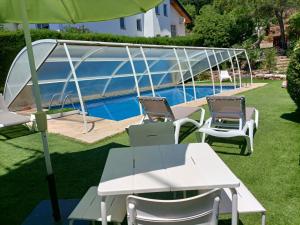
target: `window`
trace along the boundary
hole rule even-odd
[[[37,29],[49,29],[49,24],[38,24],[36,25]]]
[[[125,22],[125,18],[120,18],[120,29],[125,30],[126,29]]]
[[[159,6],[157,6],[156,5],[155,10],[156,15],[160,15]]]
[[[176,25],[171,25],[171,36],[173,37],[177,35]]]
[[[141,19],[137,19],[136,22],[137,29],[138,31],[142,31],[142,28]]]
[[[164,16],[166,16],[167,18],[168,14],[167,9],[167,4],[164,4],[163,6],[163,10]]]

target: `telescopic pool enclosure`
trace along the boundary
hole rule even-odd
[[[46,39],[33,42],[33,49],[36,62],[36,66],[41,93],[43,107],[49,107],[53,105],[60,106],[72,102],[79,102],[85,124],[86,111],[84,102],[88,100],[128,94],[142,95],[144,91],[150,91],[152,95],[156,97],[156,90],[168,87],[181,86],[183,94],[183,102],[187,102],[185,87],[193,87],[193,99],[197,99],[194,77],[206,71],[210,72],[214,95],[216,85],[222,89],[222,81],[215,75],[220,73],[220,64],[227,62],[227,67],[232,73],[232,85],[236,88],[242,87],[242,77],[239,59],[241,55],[248,64],[250,81],[247,82],[252,84],[252,74],[247,53],[244,49],[195,47],[169,46],[102,42],[59,40]],[[16,57],[8,73],[4,91],[4,99],[12,110],[22,110],[35,107],[32,90],[32,85],[26,49],[25,47]],[[216,68],[216,73],[212,70]]]

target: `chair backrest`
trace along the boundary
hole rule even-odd
[[[212,117],[212,123],[218,122],[216,121],[220,119],[241,120],[242,124],[242,127],[245,123],[246,119],[246,116],[245,97],[241,96],[208,96],[210,97],[206,97],[211,115]]]
[[[230,78],[230,76],[227,70],[221,70],[220,73],[221,77],[224,78]]]
[[[166,98],[162,97],[156,97],[142,96],[138,98],[139,101],[143,107],[144,111],[144,114],[147,115],[150,120],[165,119],[169,120],[174,121],[175,119],[174,115],[168,103]]]
[[[3,95],[0,93],[0,112],[8,112],[9,110],[7,107],[6,103],[5,103]]]
[[[130,145],[133,146],[145,146],[156,145],[171,144],[175,144],[174,130],[175,128],[173,124],[173,122],[157,122],[155,123],[149,123],[137,125],[131,125],[128,129],[128,133],[130,141]]]
[[[220,189],[215,189],[210,191],[203,194],[188,198],[176,200],[161,200],[149,199],[131,195],[127,197],[127,209],[128,225],[136,225],[165,224],[189,225],[193,224],[212,225],[216,225],[218,222],[219,209],[220,197]]]

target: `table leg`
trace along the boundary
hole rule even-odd
[[[238,199],[237,192],[235,188],[231,188],[230,190],[232,194],[232,223],[230,224],[234,225],[238,225]]]
[[[102,221],[102,225],[107,225],[107,218],[106,203],[106,198],[105,196],[101,196],[101,213]]]

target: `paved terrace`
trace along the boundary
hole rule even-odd
[[[89,132],[85,133],[84,132],[82,116],[77,114],[78,115],[74,115],[66,116],[61,118],[48,120],[48,130],[49,132],[58,134],[79,140],[80,141],[88,143],[93,143],[103,139],[114,135],[122,132],[130,125],[139,123],[143,116],[138,116],[127,119],[120,121],[115,121],[111,120],[92,117],[88,116],[87,119]],[[231,90],[218,94],[220,96],[229,96],[238,94],[243,92],[261,87],[266,85],[266,83],[253,83],[251,86],[239,88],[240,89]],[[186,103],[178,104],[181,106],[202,106],[207,103],[205,97],[197,100]]]

